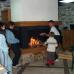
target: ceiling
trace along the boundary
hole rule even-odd
[[[58,2],[58,6],[62,6],[64,4],[60,2],[59,1],[63,1],[62,0],[58,0]]]
[[[7,1],[5,0],[0,0],[1,1]]]

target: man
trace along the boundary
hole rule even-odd
[[[52,32],[54,33],[54,37],[57,41],[58,43],[58,47],[60,47],[61,46],[62,48],[62,39],[61,34],[57,28],[55,26],[55,22],[52,20],[50,20],[48,26],[49,24],[50,30],[49,34],[43,33],[39,34],[42,36],[44,35],[48,37],[49,37],[51,31]],[[58,57],[56,53],[56,58],[55,59],[59,58]]]

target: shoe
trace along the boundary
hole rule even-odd
[[[31,63],[25,63],[25,66],[27,66]]]
[[[56,59],[55,62],[58,62],[59,60],[60,59]]]
[[[56,63],[51,63],[51,65],[54,65]]]
[[[13,66],[13,68],[16,68],[22,65],[20,64],[16,64],[18,65]]]
[[[16,67],[22,66],[21,65],[21,64],[17,64]]]
[[[48,63],[44,64],[48,67],[50,66]]]
[[[18,67],[17,66],[13,66],[14,69]]]

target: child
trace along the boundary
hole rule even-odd
[[[47,45],[47,61],[46,65],[52,65],[56,62],[54,62],[55,60],[55,56],[56,48],[58,45],[57,41],[54,37],[54,33],[52,32],[51,31],[49,35],[51,35],[49,37],[44,44]]]

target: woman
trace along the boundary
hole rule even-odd
[[[7,69],[8,73],[8,74],[12,74],[12,62],[10,57],[9,56],[8,52],[9,48],[6,42],[5,33],[5,23],[1,22],[0,23],[0,64],[1,64]]]
[[[15,35],[13,31],[14,31],[14,26],[15,26],[14,22],[9,21],[7,25],[8,25],[8,28],[6,30],[6,36],[7,42],[10,46],[11,45],[12,50],[15,56],[13,58],[12,63],[13,61],[13,66],[16,67],[20,66],[22,64],[19,64],[19,60],[21,55],[21,52],[19,43],[20,43],[19,39],[15,37]]]

